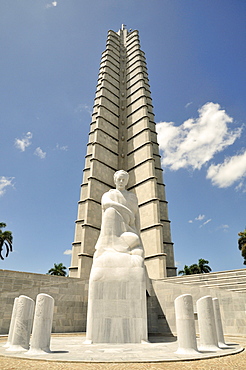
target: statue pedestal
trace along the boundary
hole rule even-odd
[[[86,336],[87,342],[96,343],[141,343],[141,341],[147,341],[147,323],[146,300],[146,281],[145,270],[142,257],[138,255],[134,255],[112,251],[108,251],[94,260],[91,272],[89,284],[88,314],[87,317],[87,332]]]

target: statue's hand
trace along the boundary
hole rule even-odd
[[[137,255],[143,257],[143,250],[139,248],[137,248],[133,249],[130,253],[130,254],[135,255]]]

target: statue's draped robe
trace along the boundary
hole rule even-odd
[[[101,231],[95,249],[89,284],[89,289],[87,323],[87,339],[93,343],[139,343],[143,340],[147,340],[146,288],[146,282],[142,243],[139,233],[139,216],[137,199],[135,195],[125,190],[121,191],[114,189],[104,194],[102,198],[102,220]]]

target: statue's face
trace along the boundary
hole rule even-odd
[[[115,182],[116,188],[120,190],[125,189],[125,188],[127,184],[128,178],[126,175],[122,174],[118,174],[115,178]]]

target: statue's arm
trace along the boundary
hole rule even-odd
[[[102,209],[105,210],[110,207],[115,207],[119,204],[117,202],[111,199],[110,194],[109,192],[105,193],[104,193],[102,197],[101,203],[102,205]]]
[[[103,194],[101,204],[102,202],[102,208],[104,212],[107,208],[112,207],[114,208],[121,213],[123,210],[131,215],[132,213],[130,209],[123,205],[118,202],[114,201],[110,196],[110,192],[106,192],[108,193]]]

